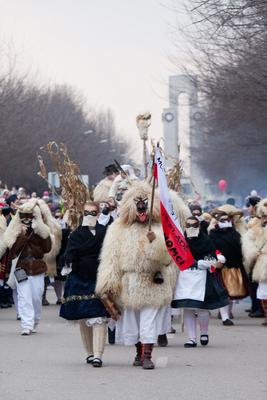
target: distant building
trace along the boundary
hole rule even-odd
[[[186,195],[194,194],[194,192],[204,193],[207,188],[197,164],[197,153],[204,150],[204,143],[203,134],[201,131],[201,125],[202,113],[198,101],[198,93],[196,83],[197,80],[195,76],[179,75],[169,76],[169,107],[164,109],[162,115],[165,143],[165,151],[166,155],[170,156],[167,162],[167,166],[171,166],[173,157],[176,161],[179,157],[179,152],[184,165],[184,169],[185,175],[183,179],[183,183]],[[181,136],[181,122],[183,114],[187,116],[188,121],[185,122],[187,132]],[[188,106],[179,106],[179,99],[182,94],[186,94]],[[186,155],[181,153],[186,146]]]

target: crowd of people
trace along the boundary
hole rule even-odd
[[[168,344],[167,333],[174,331],[171,325],[173,315],[177,309],[182,309],[187,340],[184,345],[188,349],[198,346],[197,322],[200,329],[199,344],[206,347],[209,342],[209,322],[211,310],[218,310],[218,316],[224,326],[234,326],[233,303],[250,295],[252,304],[248,315],[252,318],[263,318],[262,326],[267,326],[267,199],[261,199],[255,191],[246,198],[247,216],[232,204],[225,204],[204,212],[199,202],[187,202],[176,192],[169,190],[171,200],[193,260],[189,268],[180,271],[167,249],[162,230],[159,195],[157,189],[152,197],[152,187],[149,179],[141,181],[135,174],[132,166],[126,165],[119,169],[112,164],[105,167],[105,176],[94,189],[93,198],[85,203],[80,218],[79,226],[74,229],[70,225],[64,204],[53,202],[47,191],[40,198],[35,192],[28,195],[25,189],[14,187],[10,190],[0,183],[0,257],[1,261],[0,278],[0,308],[6,308],[15,305],[17,317],[21,325],[21,335],[28,336],[37,332],[41,314],[42,305],[49,305],[46,295],[47,285],[53,285],[56,294],[60,317],[78,323],[86,355],[86,363],[101,368],[107,332],[110,345],[114,343],[135,346],[134,366],[139,366],[145,369],[154,369],[152,358],[153,346],[157,344],[163,347]]]

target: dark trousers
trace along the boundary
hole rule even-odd
[[[263,312],[262,307],[261,300],[257,299],[256,292],[257,294],[258,283],[252,281],[252,277],[250,274],[249,278],[250,284],[250,288],[251,306],[251,312],[255,313],[253,312],[259,311]]]

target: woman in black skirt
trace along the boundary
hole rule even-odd
[[[82,225],[72,232],[69,238],[65,256],[66,265],[71,265],[72,270],[67,279],[65,286],[64,295],[60,311],[60,316],[68,320],[79,320],[81,337],[87,354],[87,363],[97,367],[102,367],[102,356],[106,339],[106,325],[108,314],[102,303],[95,295],[95,289],[100,252],[110,219],[110,216],[99,212],[99,204],[91,202],[86,204],[84,208]]]
[[[200,326],[200,342],[203,346],[208,344],[209,340],[208,332],[209,318],[209,310],[217,309],[228,304],[228,298],[227,293],[223,287],[219,282],[213,272],[213,267],[221,267],[224,260],[224,256],[216,256],[215,248],[207,235],[200,230],[200,224],[198,219],[192,216],[187,219],[185,236],[191,252],[196,262],[188,269],[184,271],[180,271],[177,281],[174,299],[172,302],[172,308],[184,308],[184,320],[186,329],[188,336],[188,340],[183,347],[197,347],[197,328],[196,324],[197,318]]]

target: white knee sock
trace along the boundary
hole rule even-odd
[[[188,339],[191,340],[196,341],[196,323],[195,310],[189,309],[184,309],[184,321],[186,329],[188,335]]]
[[[220,308],[219,310],[221,315],[222,321],[226,321],[224,320],[229,319],[229,305],[227,305],[225,306]]]
[[[200,327],[200,331],[201,335],[207,335],[208,333],[209,318],[210,318],[208,310],[198,310],[198,319]]]
[[[92,328],[93,330],[93,353],[95,358],[97,358],[101,359],[104,351],[104,347],[106,342],[106,323],[101,323],[103,324],[94,324]]]
[[[86,356],[93,355],[93,340],[92,327],[89,327],[85,324],[85,320],[80,320],[79,323],[81,336],[84,347],[87,354],[88,355]]]

